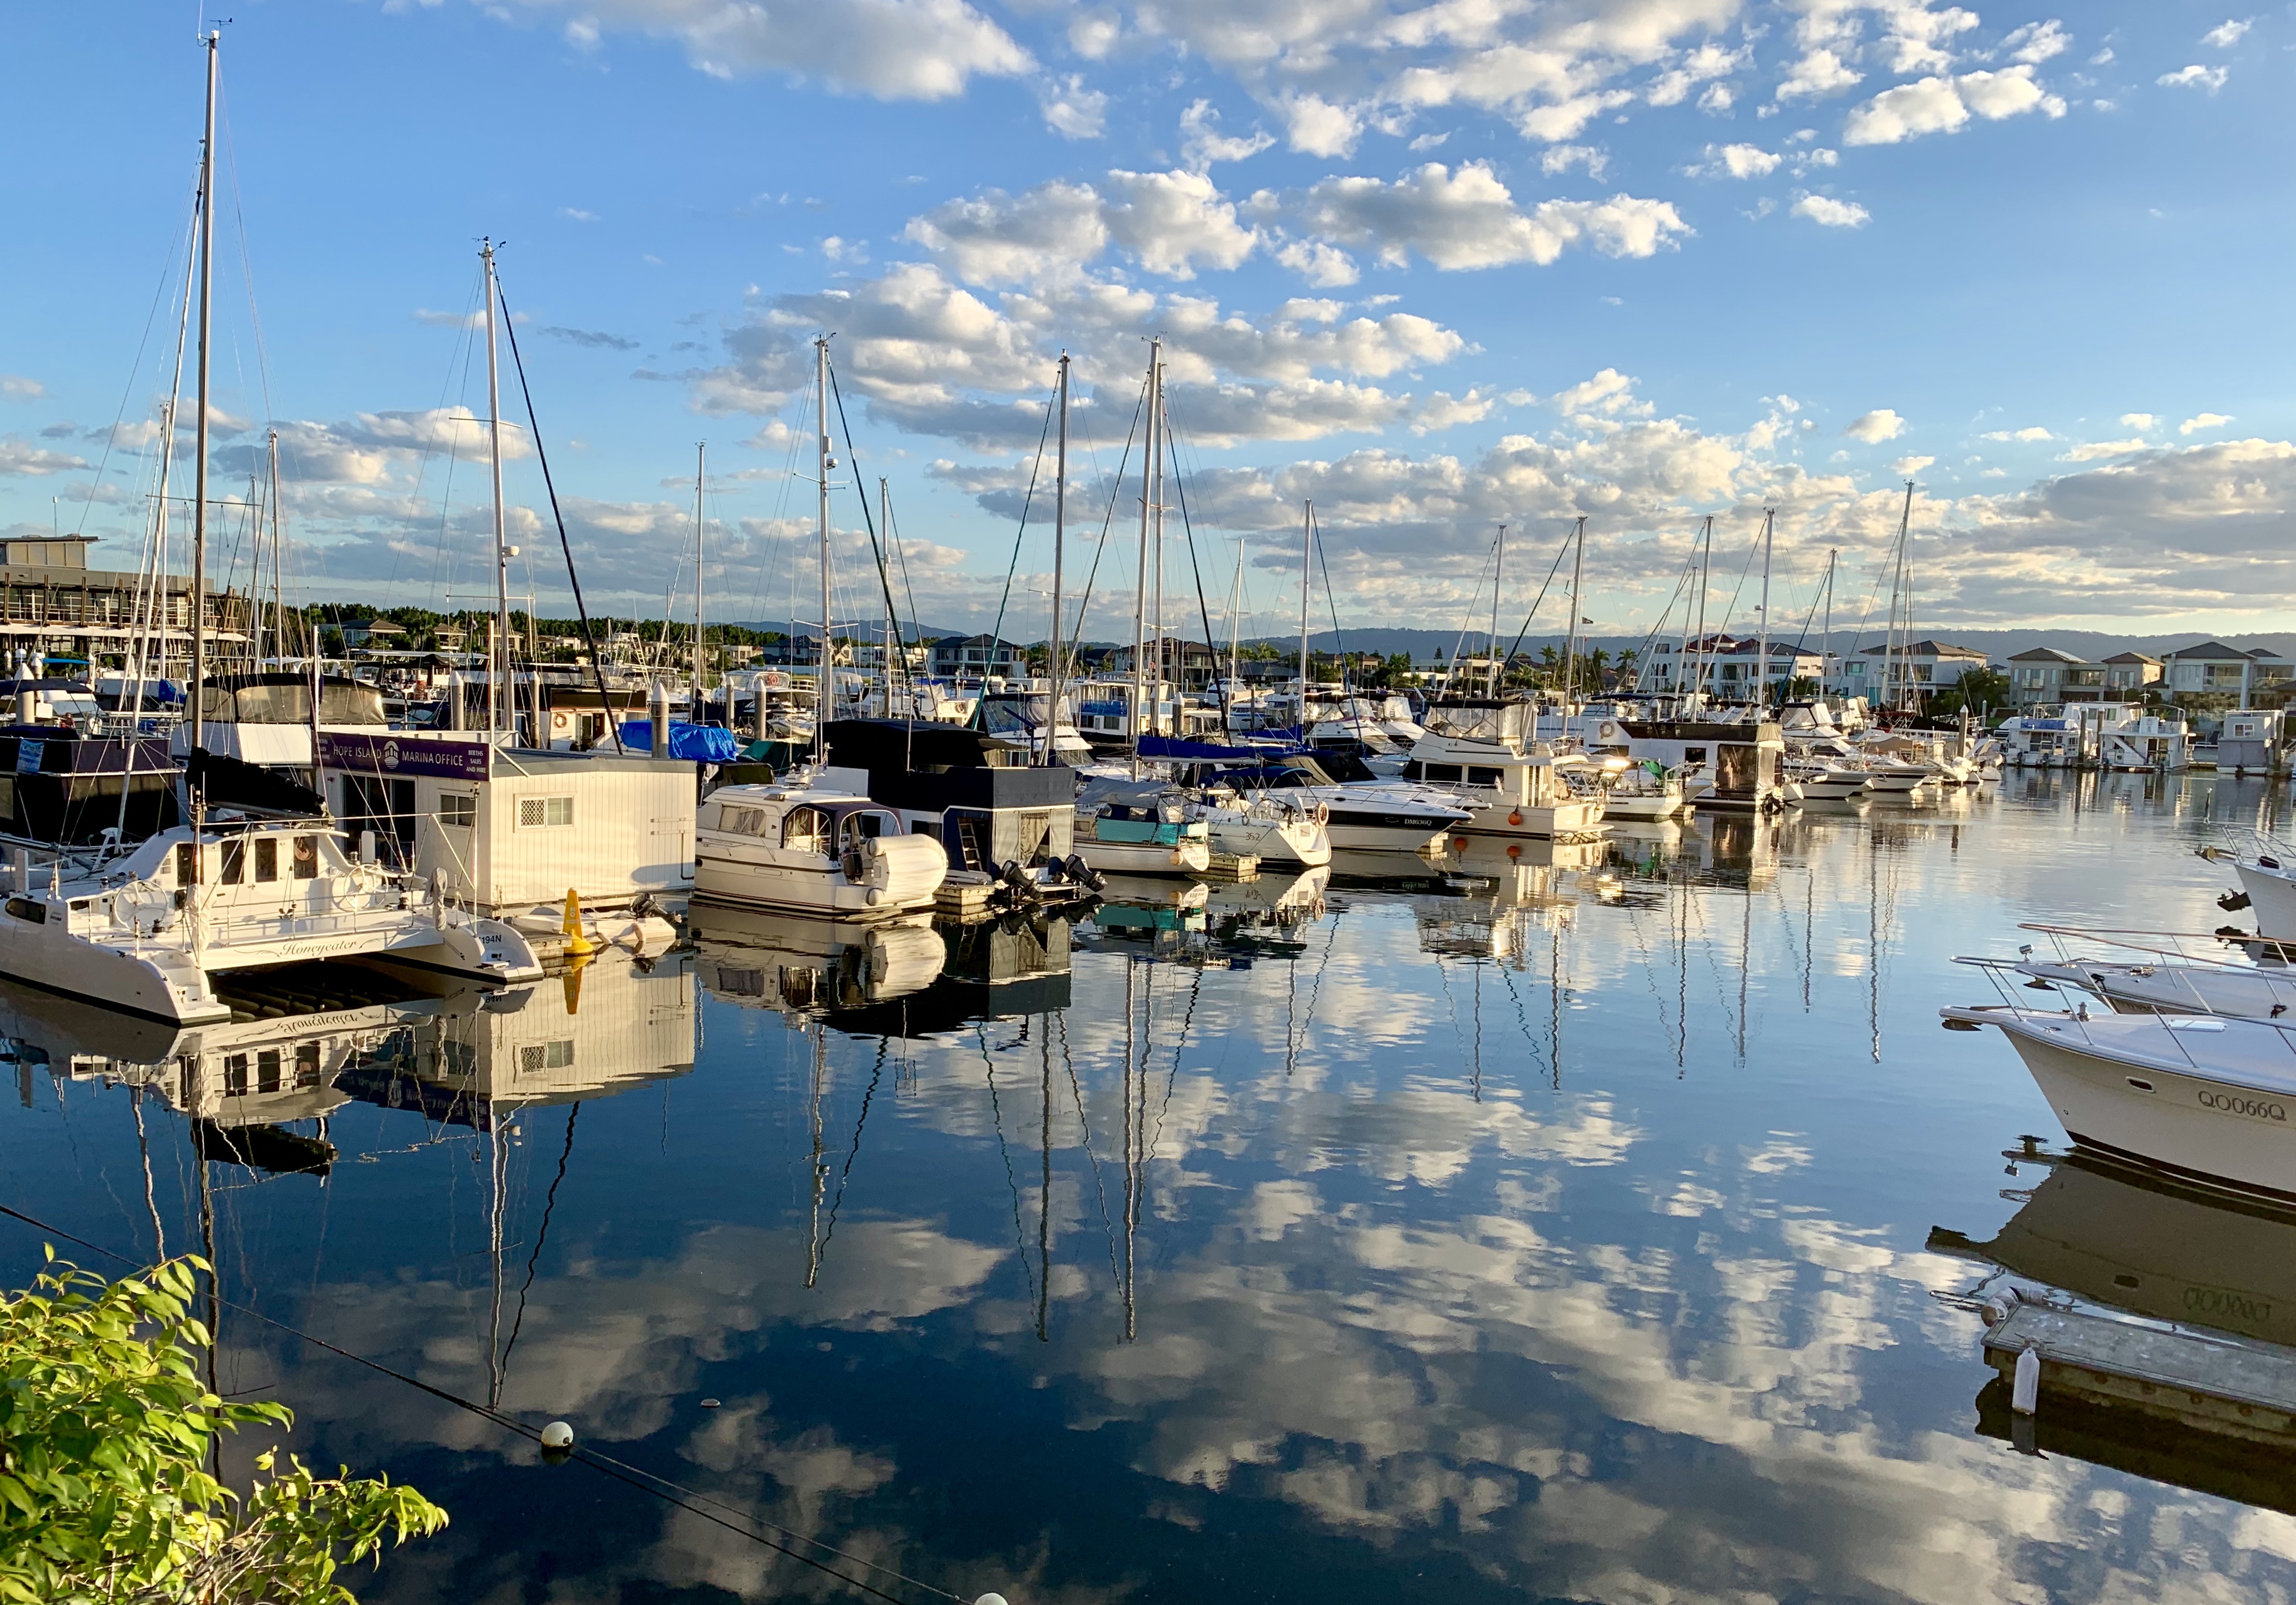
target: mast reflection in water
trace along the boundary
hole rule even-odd
[[[0,1136],[10,1203],[139,1257],[213,1242],[226,1298],[533,1423],[561,1417],[619,1460],[964,1598],[1140,1600],[2264,1597],[2296,1587],[2296,1528],[2264,1487],[2084,1445],[2026,1455],[1972,1416],[1982,1327],[1938,1298],[1971,1282],[1962,1249],[2002,1257],[2074,1172],[2005,1199],[2000,1134],[2054,1129],[2010,1053],[1933,1023],[1962,984],[1948,961],[2038,916],[2122,927],[2209,918],[2221,885],[2189,847],[2271,806],[2258,782],[2023,774],[2005,793],[1618,831],[1595,846],[1334,864],[1300,880],[1149,890],[1063,918],[861,930],[703,913],[689,952],[645,968],[613,955],[517,995],[430,995],[332,968],[249,1000],[244,1020],[181,1036],[9,992],[4,1031],[20,1094]],[[218,1387],[269,1389],[298,1408],[297,1449],[409,1478],[453,1511],[454,1526],[362,1583],[362,1599],[844,1597],[820,1572],[575,1465],[553,1468],[483,1420],[225,1311]],[[2281,1301],[2141,1219],[2117,1234],[2152,1257],[2117,1273]],[[2131,1217],[2074,1198],[2074,1221]],[[39,1238],[12,1237],[20,1283]]]

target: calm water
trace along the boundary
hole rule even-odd
[[[446,1389],[538,1423],[560,1416],[612,1456],[965,1598],[994,1586],[1020,1605],[1107,1601],[2284,1599],[2296,1591],[2296,1519],[2054,1454],[2034,1459],[1980,1431],[1978,1322],[1931,1297],[1980,1273],[1924,1246],[1933,1224],[1990,1239],[2043,1173],[2004,1176],[2003,1148],[2058,1128],[2005,1044],[1939,1029],[1937,1006],[1990,995],[1953,954],[2013,951],[2021,918],[2208,931],[2226,879],[2190,849],[2275,806],[2260,782],[2030,776],[1990,797],[1655,831],[1541,863],[1474,859],[1468,885],[1218,888],[1206,909],[1114,908],[1066,928],[838,952],[825,932],[758,921],[644,973],[617,961],[502,1003],[375,1004],[338,993],[316,1085],[297,1091],[294,1024],[233,1028],[187,1095],[215,1109],[226,1051],[245,1054],[246,1099],[305,1141],[207,1167],[226,1296]],[[579,1464],[543,1466],[529,1444],[455,1407],[226,1312],[221,1385],[290,1402],[305,1455],[409,1479],[450,1509],[454,1525],[357,1585],[373,1600],[649,1601],[859,1597],[829,1577]],[[129,1254],[200,1246],[200,1165],[171,1034],[0,991],[20,1092],[0,1119],[0,1200]],[[0,1236],[12,1287],[37,1265],[41,1237],[12,1221]],[[903,1601],[931,1594],[863,1572]]]

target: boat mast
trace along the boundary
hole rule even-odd
[[[890,586],[890,574],[888,570],[885,589],[886,607],[884,648],[880,662],[883,681],[884,717],[893,717],[894,644],[898,630]],[[889,477],[880,476],[879,528],[882,530],[886,554],[890,560],[892,535]],[[911,686],[906,717],[913,719],[916,712],[915,689]]]
[[[1494,588],[1491,613],[1491,626],[1487,653],[1489,659],[1488,693],[1495,700],[1498,688],[1499,665],[1496,651],[1496,631],[1499,626],[1500,609],[1500,587],[1503,572],[1505,539],[1507,526],[1501,524],[1498,529],[1495,555]]]
[[[1565,653],[1562,734],[1568,735],[1575,690],[1576,645],[1582,609],[1581,588],[1583,578],[1584,541],[1587,519],[1582,514],[1578,519],[1574,535],[1574,569],[1571,588],[1571,608]],[[1536,738],[1535,724],[1532,735]]]
[[[1825,582],[1824,624],[1821,651],[1820,694],[1822,698],[1831,696],[1832,653],[1831,609],[1833,601],[1838,549],[1829,549]]]
[[[495,556],[497,581],[497,607],[489,666],[488,704],[488,733],[500,733],[514,724],[516,707],[508,679],[512,654],[507,573],[510,553],[506,539],[506,513],[503,490],[502,445],[497,361],[496,285],[494,248],[489,238],[481,242],[487,303],[486,323],[489,416],[489,440]]]
[[[1309,499],[1303,503],[1302,590],[1300,655],[1300,685],[1299,707],[1299,735],[1302,742],[1306,741],[1308,727],[1309,672],[1309,610],[1313,555],[1313,501]]]
[[[1706,638],[1707,603],[1710,588],[1710,569],[1713,516],[1709,514],[1704,520],[1701,536],[1702,545],[1699,561],[1700,584],[1697,605],[1697,628],[1693,640],[1695,645],[1693,688],[1702,692],[1709,643]],[[1690,650],[1691,643],[1685,643],[1685,651]]]
[[[1138,779],[1140,771],[1140,747],[1146,719],[1146,610],[1148,603],[1148,555],[1152,535],[1152,505],[1154,498],[1152,463],[1156,456],[1159,412],[1157,390],[1160,371],[1160,339],[1152,340],[1146,381],[1146,449],[1144,457],[1140,530],[1136,592],[1136,619],[1132,710],[1133,778]]]
[[[214,212],[214,156],[220,29],[209,33],[205,112],[198,210],[200,233],[196,441],[193,556],[190,603],[192,634],[189,699],[191,705],[191,744],[195,749],[203,744],[203,684],[206,663],[205,589],[208,505],[213,223]]]
[[[1775,508],[1767,508],[1766,513],[1763,538],[1763,557],[1764,566],[1756,674],[1757,702],[1766,708],[1770,703],[1768,690],[1770,626],[1769,613]]]
[[[1885,706],[1893,707],[1906,694],[1907,666],[1901,660],[1910,643],[1910,605],[1904,605],[1904,629],[1899,629],[1899,615],[1906,585],[1906,550],[1915,481],[1906,480],[1906,495],[1902,511],[1888,634],[1885,637]]]
[[[270,520],[273,570],[272,630],[275,651],[283,659],[289,648],[283,612],[283,540],[281,480],[278,456],[278,435],[275,429],[269,430],[267,442],[271,490]]]
[[[1165,564],[1163,544],[1163,500],[1164,458],[1168,448],[1168,420],[1164,417],[1160,361],[1157,362],[1153,401],[1157,428],[1152,438],[1151,464],[1153,473],[1154,489],[1152,497],[1154,562],[1153,594],[1156,671],[1153,695],[1157,716],[1151,725],[1160,733],[1160,714],[1168,655],[1163,588]]]
[[[1063,349],[1058,363],[1059,412],[1055,485],[1052,604],[1049,638],[1047,725],[1043,762],[1048,766],[1054,764],[1062,692],[1062,615],[1063,604],[1065,499],[1070,366],[1070,356]]]
[[[823,623],[815,725],[814,761],[816,769],[825,763],[825,727],[832,716],[832,654],[831,641],[831,560],[830,475],[835,467],[828,423],[828,335],[816,338],[816,393],[819,576],[819,597]]]
[[[696,570],[694,608],[694,633],[693,647],[693,688],[690,715],[698,723],[699,707],[705,673],[706,653],[704,641],[702,562],[703,559],[706,442],[697,442],[696,508],[694,541]],[[732,724],[730,700],[728,706],[728,725]]]
[[[1239,538],[1228,611],[1231,626],[1230,672],[1227,694],[1222,700],[1227,734],[1232,740],[1234,733],[1234,704],[1240,677],[1240,607],[1243,551],[1242,541]]]

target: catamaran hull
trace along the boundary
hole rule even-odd
[[[2136,1063],[2009,1031],[2009,1038],[2070,1138],[2080,1146],[2185,1176],[2251,1191],[2296,1198],[2296,1094],[2255,1091],[2146,1063]]]

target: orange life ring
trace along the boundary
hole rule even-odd
[[[1512,859],[1520,858],[1522,850],[1520,843],[1510,843],[1506,848],[1506,856]]]
[[[1465,851],[1469,845],[1467,838],[1460,836],[1453,838],[1453,844],[1455,850],[1462,852]]]
[[[1512,826],[1519,826],[1523,823],[1521,814],[1518,811],[1511,811],[1507,818],[1507,823]]]

